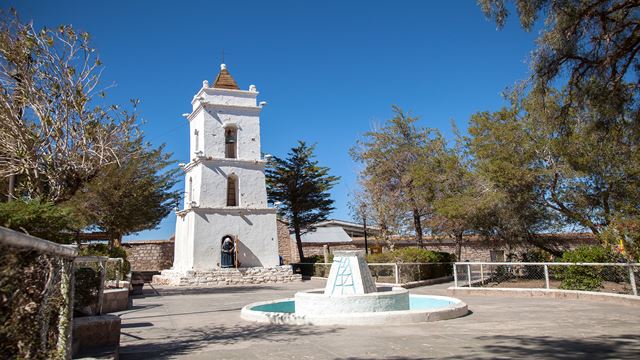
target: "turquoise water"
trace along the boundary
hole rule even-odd
[[[292,300],[286,300],[288,301],[283,301],[269,304],[259,305],[251,308],[251,310],[257,311],[270,312],[291,313],[295,313],[295,302]]]
[[[447,300],[434,298],[409,295],[410,303],[410,310],[421,310],[442,308],[447,307],[455,303]]]
[[[446,300],[428,297],[409,295],[410,303],[410,310],[420,310],[435,309],[447,307],[454,303],[450,301]],[[255,306],[250,309],[255,311],[288,313],[295,313],[295,302],[292,300],[287,300],[274,303]]]

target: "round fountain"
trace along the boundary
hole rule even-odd
[[[367,325],[416,323],[456,318],[468,314],[467,305],[459,299],[440,296],[410,294],[408,290],[400,287],[377,287],[366,263],[363,250],[335,251],[327,283],[325,288],[306,291],[296,293],[294,298],[254,303],[244,307],[241,312],[241,317],[246,320],[267,323],[307,325]]]

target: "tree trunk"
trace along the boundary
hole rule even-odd
[[[463,240],[463,233],[461,232],[455,234],[455,247],[456,257],[456,261],[460,262],[461,261],[461,251]]]
[[[13,175],[9,176],[8,186],[7,201],[7,202],[11,202],[14,198],[14,193],[15,185],[16,175]]]
[[[111,249],[119,247],[123,246],[122,245],[122,234],[112,234],[108,237],[112,240],[110,240],[109,248]]]
[[[298,252],[299,258],[299,262],[303,262],[304,261],[304,257],[301,238],[301,232],[299,224],[294,219],[293,227],[294,225],[294,230],[296,241]]]
[[[415,231],[415,239],[418,247],[422,248],[423,246],[423,233],[420,216],[419,210],[415,209],[413,209],[413,216]]]

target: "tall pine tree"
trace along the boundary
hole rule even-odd
[[[333,205],[334,201],[330,197],[329,191],[338,181],[339,177],[329,175],[330,168],[318,166],[318,161],[314,160],[314,152],[315,146],[309,146],[303,141],[299,141],[297,146],[291,149],[285,160],[274,156],[266,172],[267,188],[270,201],[274,202],[280,202],[279,213],[287,218],[294,230],[300,261],[304,259],[301,237],[303,232],[311,230],[315,223],[326,220],[329,213],[334,209]]]

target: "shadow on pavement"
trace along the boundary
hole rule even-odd
[[[254,293],[260,291],[268,291],[279,290],[280,288],[269,286],[231,286],[209,287],[190,288],[186,287],[170,287],[156,288],[149,286],[149,283],[144,285],[152,288],[148,289],[145,287],[143,295],[137,295],[133,296],[133,299],[138,299],[150,297],[163,296],[189,295],[212,294],[250,293]]]
[[[606,335],[583,338],[569,338],[546,336],[507,336],[503,335],[478,337],[474,339],[490,343],[481,347],[483,353],[458,356],[454,358],[462,359],[493,358],[497,357],[508,358],[543,358],[566,359],[637,359],[640,352],[640,335],[634,334],[613,336]]]
[[[182,330],[171,337],[153,342],[146,342],[142,344],[129,344],[120,347],[120,359],[159,359],[184,355],[196,351],[209,345],[230,345],[249,340],[266,340],[272,342],[289,342],[299,337],[320,335],[338,332],[341,328],[324,328],[318,327],[248,324],[249,325],[234,326],[216,325]]]
[[[440,359],[487,359],[504,358],[561,359],[637,359],[640,352],[640,335],[631,335],[607,336],[597,336],[583,339],[542,336],[482,336],[468,339],[477,346],[460,346],[460,354],[449,357],[436,357]],[[423,355],[412,357],[401,356],[395,357],[384,357],[384,359],[430,359],[429,353]],[[363,360],[366,358],[354,357],[348,357],[344,360]],[[487,342],[487,345],[478,344],[478,341]]]

